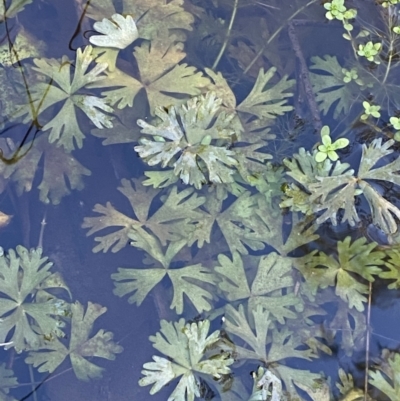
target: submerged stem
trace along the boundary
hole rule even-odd
[[[364,401],[367,401],[368,386],[369,364],[369,360],[370,338],[370,323],[371,311],[372,289],[372,282],[369,282],[368,306],[367,311],[367,318],[366,325],[367,329],[366,336],[366,346],[365,365],[365,369],[364,390]]]
[[[236,16],[238,5],[238,0],[235,0],[229,25],[226,34],[225,40],[216,59],[213,64],[211,68],[212,70],[216,70],[215,69],[219,63],[226,48],[230,37],[230,35],[234,21]]]
[[[246,74],[262,54],[267,46],[271,43],[274,38],[280,33],[287,23],[291,21],[294,17],[300,13],[309,6],[315,3],[320,0],[312,0],[307,3],[307,4],[300,8],[289,17],[284,24],[282,24],[266,42],[261,48],[251,62],[246,68],[243,72],[243,74]]]

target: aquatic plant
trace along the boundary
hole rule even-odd
[[[377,285],[394,292],[399,290],[399,165],[398,148],[400,99],[397,78],[399,45],[397,0],[379,2],[356,10],[343,0],[325,2],[296,0],[292,8],[283,9],[278,2],[211,1],[207,9],[195,0],[90,1],[81,6],[80,24],[94,29],[89,38],[79,33],[81,25],[70,42],[80,41],[74,58],[45,47],[31,35],[29,24],[10,37],[8,19],[23,11],[29,0],[5,1],[1,13],[9,43],[2,49],[1,101],[7,116],[0,122],[5,131],[0,141],[0,192],[11,194],[12,203],[29,215],[36,184],[42,203],[64,206],[63,198],[74,190],[83,188],[90,171],[81,164],[82,159],[98,175],[95,154],[106,169],[103,177],[93,176],[102,200],[89,199],[95,213],[79,223],[95,241],[93,253],[108,253],[114,294],[139,307],[151,297],[169,306],[168,319],[151,311],[162,327],[149,341],[162,355],[144,364],[139,386],[151,386],[150,395],[170,385],[169,400],[181,401],[214,398],[259,401],[332,401],[331,390],[344,399],[368,398],[398,400],[399,354],[384,351],[379,359],[370,343],[373,294]],[[40,248],[28,250],[30,220],[22,222],[22,244],[0,255],[0,347],[24,353],[24,362],[39,373],[54,373],[68,360],[78,380],[100,379],[104,370],[94,358],[114,360],[123,349],[108,330],[90,334],[107,308],[88,300],[86,308],[74,297],[60,274],[51,272],[51,265]],[[324,35],[323,48],[339,53],[320,55],[310,44],[305,55],[296,32],[303,25],[295,17],[310,10],[314,19],[340,25],[343,44]],[[0,362],[0,399],[11,400],[17,381],[12,371]],[[337,388],[334,375],[327,379],[313,360],[340,354]],[[364,388],[360,389],[345,361],[360,357],[365,352]],[[29,127],[24,137],[10,135],[11,125],[23,122]],[[287,146],[285,155],[273,151],[276,133]],[[119,199],[108,186],[110,175],[119,181]],[[73,216],[88,205],[81,197],[74,202]],[[275,40],[287,26],[290,46]],[[372,19],[365,18],[366,9],[373,6],[380,10]],[[279,131],[279,126],[290,119],[297,128]],[[18,196],[31,191],[29,202],[20,205]],[[38,243],[46,249],[48,238],[43,241],[44,219]],[[118,164],[128,153],[127,168],[118,171]],[[222,329],[208,333],[222,315]],[[385,237],[378,243],[372,240],[378,232]],[[126,319],[134,318],[121,303]],[[122,153],[108,163],[113,150]],[[127,261],[112,263],[122,254]],[[250,379],[246,373],[258,366]],[[268,12],[277,17],[266,21]],[[303,129],[303,138],[295,137]]]

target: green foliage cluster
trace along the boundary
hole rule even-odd
[[[397,152],[400,100],[396,76],[399,47],[397,1],[379,3],[381,29],[363,25],[363,10],[350,9],[344,0],[297,2],[295,15],[282,14],[271,29],[262,16],[235,19],[239,4],[216,1],[209,11],[193,0],[121,0],[91,0],[83,11],[95,33],[76,51],[75,60],[50,58],[16,42],[2,61],[1,81],[7,94],[0,94],[9,122],[22,122],[41,131],[37,138],[20,143],[8,136],[2,143],[0,169],[2,192],[14,181],[17,193],[29,192],[37,181],[40,201],[58,204],[71,190],[84,188],[83,177],[92,173],[74,157],[86,144],[89,123],[92,136],[103,139],[103,146],[133,144],[132,157],[144,171],[143,178],[124,177],[118,189],[128,208],[98,203],[81,224],[89,236],[96,234],[93,252],[119,252],[129,246],[133,258],[111,274],[115,295],[139,306],[169,281],[168,304],[176,321],[160,319],[160,331],[149,339],[161,355],[144,364],[139,386],[150,386],[153,395],[169,384],[169,401],[187,401],[207,397],[207,391],[237,400],[298,401],[309,399],[317,401],[368,399],[399,399],[400,354],[385,351],[365,376],[366,388],[356,388],[351,372],[339,369],[335,395],[325,374],[302,364],[332,354],[336,343],[348,359],[369,345],[372,286],[378,281],[394,292],[400,288],[400,254],[397,246],[400,211],[397,196],[400,166]],[[24,354],[25,362],[41,372],[53,372],[68,359],[78,380],[100,378],[104,370],[91,357],[113,360],[123,348],[113,341],[113,333],[101,329],[91,336],[95,322],[107,309],[89,301],[86,308],[73,298],[65,282],[39,248],[30,250],[20,245],[0,254],[0,346]],[[300,100],[294,97],[293,58],[273,42],[284,26],[310,6],[319,17],[341,25],[347,58],[336,55],[309,56],[310,67],[301,73],[309,108],[307,116],[320,136],[309,150],[302,147],[283,158],[272,150],[281,120],[301,111]],[[0,400],[12,400],[10,390],[18,384],[11,370],[0,364]],[[32,1],[15,0],[3,3],[2,22],[14,16]],[[382,231],[391,247],[380,246],[362,233],[368,224]],[[237,368],[253,370],[253,389],[246,388],[245,378],[234,376]],[[199,56],[202,45],[216,50],[214,64]],[[337,225],[345,228],[332,241],[325,238]],[[322,125],[319,113],[333,118],[338,124]],[[221,57],[231,69],[216,71]],[[362,145],[350,128],[363,130]],[[223,328],[209,333],[222,316]],[[232,16],[222,21],[215,16],[222,12]],[[11,75],[17,83],[15,87],[7,82]],[[200,320],[188,320],[199,313]]]

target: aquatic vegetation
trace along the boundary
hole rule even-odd
[[[167,275],[171,281],[174,295],[169,308],[176,309],[177,314],[182,314],[184,307],[184,299],[187,298],[193,305],[199,313],[211,310],[212,306],[211,301],[213,299],[212,288],[216,282],[216,277],[210,269],[199,264],[186,266],[179,268],[171,268],[171,262],[188,241],[184,240],[173,242],[164,250],[156,238],[139,227],[130,232],[129,236],[132,240],[132,245],[142,249],[157,262],[159,266],[152,268],[142,268],[138,269],[130,268],[118,268],[118,272],[110,275],[115,282],[114,294],[121,297],[133,292],[128,299],[129,303],[135,303],[139,306],[151,290]]]
[[[115,360],[115,354],[122,352],[123,348],[112,341],[113,334],[102,329],[99,330],[93,337],[89,337],[91,331],[95,320],[100,316],[106,312],[107,308],[89,302],[86,311],[78,301],[71,304],[71,332],[69,336],[69,347],[64,345],[57,336],[49,338],[46,336],[40,345],[39,349],[29,352],[25,362],[38,368],[38,372],[47,372],[51,373],[69,356],[75,374],[80,380],[89,381],[87,380],[101,377],[104,370],[86,358],[93,357],[105,358],[111,360]]]
[[[345,1],[294,0],[292,7],[283,8],[278,1],[199,2],[195,0],[94,0],[77,6],[79,24],[68,45],[71,51],[78,42],[75,56],[36,39],[28,22],[11,36],[7,20],[28,7],[41,7],[28,0],[4,1],[2,13],[7,42],[0,50],[2,69],[0,74],[3,136],[0,141],[0,192],[22,214],[20,246],[0,255],[0,348],[24,353],[23,361],[39,373],[54,373],[68,360],[78,380],[100,379],[105,368],[95,358],[114,360],[123,349],[108,330],[92,331],[107,308],[91,301],[92,294],[87,294],[87,308],[75,299],[61,273],[54,273],[41,248],[28,250],[37,219],[36,197],[48,206],[45,214],[53,216],[70,192],[89,186],[81,197],[72,196],[68,221],[59,223],[61,233],[73,222],[94,238],[93,253],[111,269],[103,269],[115,295],[143,308],[153,297],[158,312],[147,311],[162,327],[149,341],[162,355],[143,365],[139,386],[149,386],[152,395],[170,385],[169,400],[181,401],[213,398],[256,401],[326,401],[361,398],[398,400],[399,354],[387,351],[378,358],[371,341],[376,288],[399,295],[400,281],[398,238],[400,217],[398,140],[400,127],[398,0],[382,1],[355,9]],[[0,362],[0,399],[11,400],[17,381],[10,369]],[[337,377],[327,368],[324,375],[316,359],[335,358],[340,367]],[[339,27],[340,36],[320,34],[319,20]],[[137,322],[123,299],[114,299],[127,321]],[[365,365],[363,390],[353,375],[353,364]],[[46,250],[53,238],[45,238],[43,218],[38,242]],[[16,125],[26,123],[27,135],[10,135]],[[286,150],[278,155],[274,141],[278,135]],[[64,236],[56,246],[72,254]],[[290,120],[293,127],[281,133],[279,125]],[[92,264],[94,260],[81,248],[81,259]],[[371,6],[380,10],[369,19],[366,14]],[[72,263],[62,272],[67,278],[73,268]],[[112,290],[101,295],[106,305]],[[93,269],[81,274],[92,279]],[[320,48],[336,54],[317,54]],[[42,29],[37,37],[44,38],[48,32]],[[280,33],[288,30],[288,43]],[[93,204],[94,215],[86,215]]]
[[[393,215],[400,219],[400,212],[399,208],[383,197],[368,180],[390,181],[396,185],[400,184],[397,173],[400,169],[400,158],[396,159],[390,163],[377,168],[372,168],[378,163],[380,159],[394,152],[390,148],[394,143],[393,139],[383,143],[380,138],[374,140],[369,146],[363,145],[357,176],[347,163],[342,164],[338,160],[332,167],[328,164],[324,165],[325,174],[321,175],[315,168],[309,169],[312,165],[300,154],[292,160],[284,161],[289,170],[288,174],[298,182],[302,184],[309,194],[309,200],[315,213],[324,210],[326,211],[316,220],[319,224],[329,219],[333,224],[337,226],[337,215],[340,209],[345,210],[341,221],[348,221],[350,225],[355,225],[360,219],[355,206],[355,198],[362,195],[367,199],[370,209],[373,222],[387,234],[397,232],[397,224]],[[309,153],[306,157],[312,157]]]
[[[0,399],[3,400],[9,401],[13,401],[17,400],[9,395],[10,389],[18,385],[18,380],[14,376],[13,372],[11,369],[7,369],[4,363],[0,365]]]
[[[124,179],[118,189],[129,201],[134,213],[134,219],[118,211],[109,202],[104,206],[97,204],[93,210],[101,215],[94,217],[86,217],[82,226],[84,228],[90,228],[87,236],[108,227],[124,227],[94,240],[100,243],[92,251],[97,252],[101,251],[107,252],[110,248],[112,252],[117,252],[128,244],[128,231],[137,228],[145,228],[144,235],[153,234],[163,246],[172,241],[178,241],[189,236],[195,229],[195,224],[202,219],[203,213],[197,208],[205,202],[205,198],[197,195],[194,191],[189,188],[179,192],[177,187],[172,187],[168,196],[164,199],[163,204],[154,214],[149,212],[154,198],[158,195],[158,191],[151,188],[144,188],[139,180],[132,179],[131,181]],[[185,224],[184,230],[181,223]]]
[[[330,130],[328,126],[324,126],[321,131],[322,145],[318,146],[318,151],[315,155],[316,161],[320,163],[324,161],[328,157],[332,161],[336,161],[340,158],[335,151],[347,147],[349,144],[349,140],[346,138],[340,138],[332,143],[332,140],[330,136]]]
[[[14,347],[17,352],[38,347],[43,336],[64,336],[62,329],[64,325],[61,318],[69,307],[66,302],[52,295],[49,290],[56,287],[67,289],[58,274],[50,271],[52,264],[46,257],[42,257],[42,249],[28,251],[23,246],[18,246],[15,253],[11,248],[6,255],[1,248],[0,265],[0,290],[1,294],[0,321],[0,343],[4,343],[7,337],[10,344],[6,348]],[[8,336],[11,331],[13,336]],[[34,303],[30,300],[32,296]]]
[[[217,381],[231,372],[230,365],[234,364],[234,359],[226,352],[212,352],[213,348],[220,339],[220,331],[218,330],[209,335],[210,322],[208,320],[185,324],[184,318],[175,323],[162,320],[160,332],[149,338],[155,348],[168,358],[153,356],[154,362],[144,363],[142,373],[144,377],[139,381],[139,385],[144,386],[153,384],[149,394],[154,394],[174,379],[182,376],[174,390],[167,399],[171,401],[175,400],[180,401],[193,401],[195,397],[200,397],[197,376],[203,377],[207,380]],[[211,351],[211,355],[206,355],[207,350]]]
[[[70,193],[70,189],[75,190],[80,190],[84,188],[83,176],[88,176],[92,173],[86,168],[74,157],[69,153],[65,151],[63,147],[59,147],[55,144],[49,142],[46,136],[42,135],[32,143],[28,143],[21,148],[22,154],[26,154],[18,163],[5,166],[4,177],[13,181],[16,183],[16,192],[20,195],[24,192],[28,192],[32,189],[34,180],[40,170],[39,165],[40,160],[44,159],[43,164],[43,173],[38,187],[40,200],[45,203],[59,204],[62,198]]]
[[[94,35],[90,37],[89,41],[94,45],[101,47],[108,47],[120,49],[124,49],[135,41],[138,37],[138,32],[133,18],[129,15],[125,17],[119,14],[112,15],[111,20],[105,18],[100,22],[96,22],[93,26],[96,31],[104,35]]]

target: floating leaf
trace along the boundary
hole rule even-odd
[[[347,236],[344,241],[337,242],[337,256],[329,255],[321,252],[316,255],[310,254],[304,258],[305,263],[297,263],[296,266],[302,273],[315,295],[317,288],[325,288],[329,286],[335,286],[336,295],[349,304],[350,308],[355,308],[360,312],[364,310],[363,303],[367,301],[368,285],[355,278],[358,276],[369,282],[374,282],[374,275],[378,275],[382,270],[378,267],[384,264],[385,253],[376,249],[376,243],[367,243],[366,239],[362,237],[351,243],[351,237]]]
[[[78,301],[71,305],[72,320],[71,318],[71,330],[69,346],[64,345],[58,338],[44,342],[38,351],[30,352],[25,362],[38,368],[38,372],[54,372],[69,355],[74,372],[78,379],[88,381],[91,379],[100,378],[104,369],[99,367],[87,359],[89,357],[97,357],[111,360],[115,360],[115,354],[122,352],[123,348],[112,341],[113,334],[102,329],[97,332],[93,337],[89,337],[96,319],[106,312],[107,308],[89,302],[85,313],[83,307]]]
[[[154,348],[163,353],[168,358],[153,356],[154,362],[144,363],[142,372],[144,376],[139,382],[140,387],[153,384],[149,394],[154,394],[176,378],[181,377],[173,392],[169,397],[167,401],[193,401],[195,397],[200,397],[199,376],[218,381],[222,376],[230,373],[230,366],[234,361],[227,352],[216,352],[206,357],[206,352],[214,346],[220,338],[220,331],[215,331],[209,335],[210,322],[206,320],[195,323],[185,323],[184,319],[180,319],[177,323],[172,323],[162,320],[160,332],[150,338]]]
[[[53,264],[49,262],[47,257],[42,257],[42,250],[38,248],[29,251],[21,246],[17,246],[16,252],[12,249],[6,254],[1,249],[0,263],[0,343],[11,342],[8,348],[13,347],[19,352],[28,349],[33,349],[39,346],[42,336],[64,336],[60,328],[64,325],[59,318],[64,315],[67,307],[65,302],[49,294],[45,297],[37,297],[40,288],[52,274],[49,270]],[[13,335],[9,338],[11,330]]]
[[[389,280],[394,280],[388,286],[389,289],[396,289],[400,288],[400,250],[395,248],[386,250],[388,258],[385,264],[389,271],[384,271],[379,274],[379,277]]]
[[[236,200],[224,203],[224,198],[220,198],[216,190],[212,195],[209,195],[204,207],[206,211],[203,215],[202,219],[195,225],[195,229],[191,235],[189,245],[198,241],[198,246],[202,247],[205,242],[210,242],[212,230],[215,229],[214,224],[218,227],[225,239],[231,253],[238,252],[244,255],[248,253],[247,247],[253,250],[259,250],[264,248],[263,237],[263,233],[258,230],[260,226],[256,220],[255,209],[257,205],[257,196],[251,196],[250,191],[245,191],[238,196]]]
[[[400,209],[382,196],[373,180],[384,181],[400,185],[400,179],[397,173],[400,169],[400,157],[389,163],[377,168],[372,168],[383,158],[394,152],[390,148],[394,143],[393,139],[382,144],[382,138],[377,138],[369,145],[363,144],[362,153],[357,176],[349,167],[347,163],[342,164],[338,161],[333,165],[326,159],[319,170],[310,160],[311,155],[303,150],[290,161],[285,159],[285,164],[290,170],[288,174],[301,184],[310,193],[309,200],[315,212],[326,210],[317,220],[318,225],[330,219],[333,225],[337,225],[337,215],[340,210],[344,210],[342,222],[348,221],[353,227],[360,220],[355,205],[356,196],[364,195],[370,206],[373,222],[387,234],[392,234],[397,231],[397,223],[393,215],[400,219]],[[373,186],[370,180],[375,184]]]
[[[133,149],[151,166],[160,164],[163,168],[173,163],[175,174],[181,178],[185,184],[193,185],[199,190],[204,182],[223,183],[233,182],[234,166],[239,163],[232,157],[236,154],[225,147],[230,144],[234,132],[230,124],[233,116],[220,111],[221,101],[215,97],[214,93],[210,92],[203,96],[193,98],[179,108],[172,107],[167,111],[161,108],[156,109],[156,114],[162,122],[156,126],[149,124],[143,120],[138,120],[138,125],[142,127],[142,134],[151,135],[152,139],[145,137],[139,140],[140,144]]]
[[[108,47],[120,49],[124,49],[132,43],[138,38],[138,32],[133,18],[129,15],[125,17],[119,14],[113,14],[110,19],[105,18],[100,22],[95,22],[93,26],[96,31],[104,35],[92,35],[89,40],[93,45],[104,47]]]
[[[6,7],[6,2],[4,1],[3,0],[0,4],[0,22],[3,22],[6,18],[10,18],[14,17],[17,13],[23,10],[25,6],[33,2],[31,1],[33,0],[11,0],[11,5],[10,3],[8,7]]]
[[[132,107],[135,97],[142,88],[146,91],[151,113],[158,107],[166,107],[181,102],[184,97],[199,95],[201,91],[209,82],[202,74],[186,64],[177,64],[187,55],[182,51],[183,47],[181,43],[176,43],[176,36],[160,36],[149,42],[143,42],[140,46],[135,48],[134,53],[137,62],[140,76],[139,80],[118,69],[112,72],[107,72],[107,77],[100,80],[90,86],[98,88],[116,88],[102,93],[108,103],[121,109],[127,106]]]

